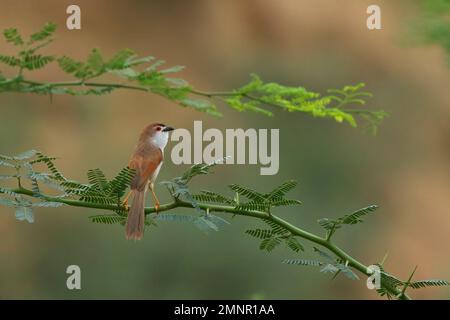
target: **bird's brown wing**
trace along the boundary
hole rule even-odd
[[[133,156],[129,163],[129,168],[135,169],[136,173],[131,183],[131,189],[140,191],[144,190],[149,180],[153,175],[155,171],[161,163],[163,159],[163,155],[161,150],[158,148],[148,152],[136,152]]]

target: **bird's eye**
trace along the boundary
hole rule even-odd
[[[161,127],[157,127],[156,129],[157,131],[161,131]]]

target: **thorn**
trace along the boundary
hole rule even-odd
[[[399,295],[398,296],[398,297],[402,297],[405,294],[406,290],[410,284],[413,277],[418,267],[417,265],[416,265],[409,277],[407,281],[405,282],[403,287]]]
[[[388,257],[389,253],[387,252],[386,252],[382,260],[379,264],[381,265],[379,266],[383,266]]]
[[[411,274],[410,275],[410,276],[407,282],[409,284],[412,279],[412,278],[416,271],[418,267],[417,265],[416,265]]]
[[[342,270],[338,270],[333,276],[331,280],[333,280],[338,276],[341,271]]]

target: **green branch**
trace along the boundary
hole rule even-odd
[[[58,94],[81,95],[103,95],[118,90],[135,90],[159,95],[184,107],[188,107],[216,116],[222,115],[215,104],[219,102],[239,112],[253,112],[272,117],[274,110],[303,113],[315,117],[332,119],[338,122],[345,122],[354,127],[360,122],[364,123],[368,129],[375,133],[378,126],[387,115],[383,110],[355,109],[353,107],[364,105],[371,94],[361,90],[365,87],[363,83],[338,89],[331,89],[322,95],[299,86],[286,86],[271,82],[264,82],[257,75],[253,75],[248,83],[239,88],[227,91],[212,92],[199,90],[190,85],[186,80],[173,76],[183,70],[183,66],[162,68],[164,61],[151,56],[139,57],[130,49],[122,49],[109,58],[105,58],[98,49],[92,49],[84,62],[66,56],[44,55],[36,53],[51,43],[56,24],[48,23],[38,33],[31,35],[29,41],[24,40],[16,28],[5,29],[3,33],[5,40],[18,48],[18,53],[12,56],[0,54],[0,62],[16,70],[16,77],[6,78],[0,70],[0,92],[31,93],[47,95],[51,97]],[[30,79],[27,72],[42,69],[55,61],[66,75],[74,79],[70,81],[56,81],[44,82]],[[102,76],[115,76],[119,81],[103,81]]]
[[[329,250],[342,260],[348,262],[348,266],[352,267],[368,277],[372,274],[368,271],[368,267],[347,253],[332,242],[302,229],[275,215],[259,211],[249,211],[239,210],[231,206],[202,203],[198,203],[198,207],[209,212],[219,212],[248,217],[252,217],[260,219],[269,220],[289,231],[296,236],[310,241],[315,244],[323,247]],[[111,211],[123,209],[117,205],[110,205],[94,203],[90,203],[77,200],[65,199],[48,196],[41,197],[40,200],[45,199],[45,201],[62,203],[70,206],[97,209],[101,209]],[[174,201],[160,206],[158,212],[160,213],[178,208],[188,208],[193,209],[192,203],[178,199]],[[33,191],[23,188],[9,189],[9,191],[18,194],[26,195],[32,197],[34,196]],[[394,296],[399,296],[399,298],[409,300],[410,298],[406,293],[394,287],[389,289]],[[155,214],[156,210],[155,207],[145,207],[145,214]]]
[[[197,164],[188,169],[183,175],[160,183],[166,186],[173,198],[172,202],[161,205],[157,213],[154,207],[145,207],[146,225],[152,225],[158,220],[192,222],[202,229],[217,231],[227,221],[213,214],[218,212],[254,218],[268,225],[271,229],[259,229],[247,230],[246,233],[261,240],[260,248],[269,251],[284,242],[288,248],[298,253],[305,250],[296,238],[307,240],[318,246],[329,250],[335,257],[314,248],[327,262],[290,259],[286,262],[290,264],[322,266],[321,272],[341,273],[354,280],[359,279],[352,268],[367,276],[373,271],[332,242],[332,236],[342,227],[363,222],[363,217],[374,212],[378,207],[373,205],[358,210],[337,219],[324,218],[317,221],[326,231],[325,238],[309,232],[273,214],[273,207],[300,205],[300,201],[286,198],[286,194],[298,185],[295,181],[287,181],[267,193],[262,193],[234,183],[228,187],[236,194],[233,198],[210,191],[203,191],[199,194],[192,194],[189,189],[189,183],[195,176],[208,174],[211,168],[224,160],[209,164]],[[67,179],[57,168],[54,162],[55,158],[47,156],[35,150],[30,150],[15,156],[0,155],[0,167],[8,169],[13,173],[0,175],[0,181],[15,180],[18,185],[14,188],[0,186],[0,204],[14,208],[18,220],[34,221],[33,207],[57,207],[64,205],[110,211],[112,214],[90,216],[93,222],[111,224],[116,223],[125,224],[127,217],[127,209],[123,204],[122,200],[135,174],[134,170],[127,168],[122,169],[115,178],[109,181],[100,169],[89,170],[87,174],[89,183],[82,183]],[[412,276],[405,282],[382,270],[381,287],[378,292],[383,295],[400,299],[410,299],[405,291],[408,287],[416,289],[430,286],[440,286],[449,284],[444,280],[424,280],[412,282]],[[167,213],[177,208],[188,208],[193,210],[192,215],[185,216]],[[43,187],[56,191],[57,195],[50,195],[42,191]],[[43,166],[49,171],[36,171]],[[382,267],[384,261],[378,264]]]

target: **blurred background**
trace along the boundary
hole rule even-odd
[[[194,189],[208,189],[225,192],[228,184],[239,183],[267,191],[273,186],[288,179],[297,179],[300,186],[289,195],[304,201],[301,207],[277,212],[296,225],[318,233],[323,232],[315,220],[324,217],[337,217],[369,204],[380,204],[378,212],[360,225],[348,227],[336,235],[336,242],[367,265],[378,262],[389,252],[385,266],[391,272],[405,279],[417,264],[417,278],[450,278],[450,166],[450,73],[443,49],[437,45],[410,46],[407,33],[409,22],[422,14],[418,1],[375,1],[382,9],[382,30],[369,31],[366,27],[366,8],[374,1],[292,0],[164,1],[160,0],[98,1],[78,0],[82,12],[82,30],[69,31],[65,27],[66,9],[73,1],[23,1],[1,0],[0,29],[15,26],[24,34],[35,32],[48,20],[58,23],[57,40],[45,51],[84,60],[92,47],[99,47],[106,57],[127,46],[141,55],[150,54],[167,61],[168,65],[187,65],[181,76],[202,90],[229,90],[248,82],[250,72],[257,72],[264,80],[300,86],[319,92],[363,81],[374,95],[368,107],[385,110],[391,114],[382,124],[377,137],[332,121],[279,112],[273,117],[232,111],[221,105],[225,117],[218,119],[180,107],[157,96],[136,92],[118,91],[102,97],[54,96],[52,104],[46,96],[7,93],[0,96],[0,154],[15,154],[32,148],[60,158],[57,163],[66,176],[85,181],[87,169],[100,167],[111,177],[126,165],[142,127],[151,122],[160,121],[176,127],[192,128],[194,120],[203,120],[203,128],[280,128],[280,172],[274,176],[259,176],[259,166],[223,166],[216,169],[214,175],[201,177],[194,182]],[[164,223],[147,230],[144,240],[137,243],[125,241],[123,226],[92,224],[87,217],[100,211],[67,207],[35,210],[35,224],[16,221],[12,210],[0,206],[0,299],[94,298],[157,299],[378,299],[377,293],[366,289],[365,280],[353,281],[341,276],[332,281],[330,274],[321,274],[314,268],[290,266],[280,263],[285,258],[316,258],[309,243],[301,241],[307,249],[304,253],[296,254],[282,247],[269,254],[258,249],[258,242],[243,233],[258,222],[248,218],[234,217],[222,231],[206,235],[191,225]],[[82,291],[69,291],[66,287],[66,266],[78,264],[82,271]],[[66,79],[55,63],[41,71],[32,73],[31,78],[52,81]],[[450,298],[450,288],[413,291],[415,298]],[[186,169],[166,161],[158,181],[178,175]],[[161,200],[170,200],[163,186],[157,186],[157,192]],[[1,40],[1,53],[11,53],[12,47]]]

